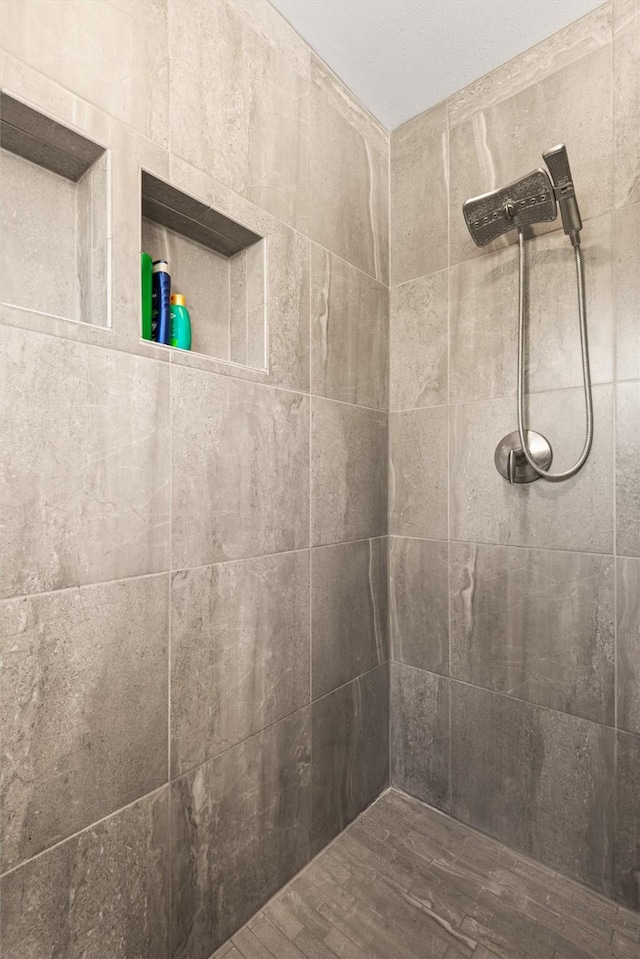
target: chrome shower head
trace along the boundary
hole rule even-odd
[[[550,171],[554,186],[554,193],[559,205],[565,234],[569,235],[574,246],[579,243],[579,233],[582,228],[582,223],[575,193],[567,151],[565,145],[561,144],[542,154],[543,158]]]
[[[553,188],[548,176],[544,170],[538,169],[511,184],[486,194],[468,199],[463,205],[464,217],[474,242],[482,248],[513,228],[523,229],[537,222],[552,221],[557,217],[557,211]]]

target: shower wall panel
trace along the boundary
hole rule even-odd
[[[640,727],[637,720],[640,632],[637,596],[640,553],[640,300],[638,245],[640,222],[640,12],[637,0],[614,0],[395,131],[391,138],[390,558],[392,782],[454,816],[632,906],[640,907]],[[541,164],[541,153],[559,141],[567,144],[585,224],[583,230],[595,407],[595,440],[590,460],[577,478],[565,483],[510,487],[497,473],[492,457],[498,440],[516,427],[517,244],[513,233],[488,250],[474,247],[461,214],[462,200],[498,186]],[[584,424],[572,252],[558,221],[539,227],[530,245],[529,422],[550,438],[555,454],[554,469],[568,466],[582,449]]]
[[[0,324],[3,534],[1,541],[3,844],[1,952],[12,959],[43,955],[129,959],[205,958],[388,784],[387,488],[388,282],[388,135],[265,0],[50,0],[8,0],[0,4],[3,90],[105,147],[109,155],[111,329],[5,307]],[[268,369],[251,371],[205,356],[161,349],[140,339],[139,275],[141,169],[253,230],[266,244]],[[62,224],[45,208],[39,231],[48,235],[53,259]]]

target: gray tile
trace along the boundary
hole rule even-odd
[[[452,814],[460,819],[550,866],[578,879],[600,891],[612,893],[613,806],[610,786],[614,775],[614,729],[452,681]]]
[[[304,709],[279,722],[174,782],[171,787],[172,841],[172,959],[206,959],[309,860],[309,844],[311,785],[309,709]]]
[[[14,866],[157,787],[167,779],[167,711],[168,575],[163,575],[4,601],[0,606],[0,648],[3,662],[0,695],[5,760],[2,792],[3,822],[3,870]]]
[[[445,539],[448,534],[447,478],[448,458],[448,430],[449,412],[446,406],[391,414],[390,419],[390,457],[389,530],[391,534],[439,539]]]
[[[390,296],[391,333],[390,338],[390,409],[397,410],[442,405],[448,403],[448,273],[446,270],[410,281],[392,289]]]
[[[613,204],[613,143],[611,105],[611,47],[607,44],[496,104],[481,106],[473,116],[452,127],[450,137],[450,178],[451,262],[455,263],[481,254],[468,233],[461,211],[464,200],[490,190],[495,185],[508,183],[532,168],[542,166],[541,152],[553,144],[563,142],[567,145],[584,221],[610,210]],[[491,246],[496,249],[518,241],[513,231]],[[560,226],[556,223],[536,227],[534,232],[547,232]]]
[[[640,906],[640,737],[619,731],[617,739],[617,826],[616,849],[616,893],[620,901],[637,910]]]
[[[172,581],[171,646],[171,775],[180,775],[309,703],[309,649],[310,635],[309,592],[309,552],[300,551],[194,569],[174,574]]]
[[[615,677],[614,634],[614,557],[494,546],[451,543],[451,673],[454,678],[599,722],[614,725]]]
[[[612,78],[614,129],[614,174],[615,200],[617,207],[640,200],[640,149],[637,135],[640,112],[640,7],[637,0],[616,0],[613,4],[613,35]]]
[[[312,704],[312,780],[313,802],[312,846],[314,852],[319,851],[381,792],[388,783],[388,746],[389,674],[387,665],[382,665]]]
[[[309,365],[310,314],[309,265],[309,240],[229,189],[207,174],[172,154],[170,160],[171,179],[183,193],[199,198],[215,212],[246,226],[264,238],[260,248],[265,250],[265,279],[268,295],[266,307],[268,331],[267,344],[268,369],[266,374],[231,366],[193,353],[180,354],[180,362],[197,368],[301,391],[308,391],[310,382]]]
[[[311,567],[312,573],[312,695],[315,700],[388,659],[387,596],[387,543],[385,538],[369,540],[312,549]]]
[[[392,134],[390,140],[391,176],[391,247],[393,254],[391,269],[391,284],[393,285],[440,270],[448,265],[448,148],[447,105],[445,101],[406,123]]]
[[[2,362],[0,407],[4,429],[3,463],[0,499],[5,505],[5,529],[0,556],[0,564],[5,572],[1,595],[10,596],[159,571],[168,567],[169,499],[169,372],[166,365],[115,351],[104,350],[61,339],[5,328],[2,335]]]
[[[498,473],[494,464],[495,447],[502,438],[517,427],[515,400],[510,398],[456,406],[452,410],[450,483],[451,537],[456,540],[609,553],[613,552],[612,387],[597,385],[594,389],[594,443],[588,462],[575,478],[561,483],[536,482],[529,485],[510,486]],[[585,423],[583,391],[578,389],[530,395],[527,426],[547,436],[554,451],[552,470],[564,470],[575,462],[583,447]]]
[[[458,264],[451,271],[451,341],[450,368],[451,402],[458,403],[516,394],[518,303],[518,249],[511,247]],[[529,392],[582,386],[582,374],[574,254],[568,239],[561,230],[536,238],[524,246],[528,271],[526,388]],[[612,218],[609,214],[589,221],[583,230],[582,239],[592,382],[610,382],[613,378],[613,349]]]
[[[630,555],[640,555],[640,381],[617,384],[616,449],[616,524],[617,548],[619,553]]]
[[[391,664],[390,746],[391,764],[390,777],[393,784],[437,808],[446,811],[450,809],[449,780],[450,711],[449,680],[438,675],[398,663]]]
[[[389,295],[387,288],[369,276],[312,243],[311,253],[311,391],[319,395],[378,409],[387,409],[388,398]]]
[[[163,790],[141,800],[85,831],[69,839],[3,877],[1,884],[2,893],[1,946],[3,955],[12,959],[33,959],[44,955],[80,959],[169,959],[168,790]]]
[[[640,558],[619,558],[617,562],[617,676],[618,680],[617,697],[617,722],[619,727],[640,735],[640,698],[637,693],[640,686]]]
[[[299,230],[307,232],[309,220],[309,53],[307,48],[296,63],[288,49],[282,49],[273,30],[262,34],[252,27],[235,4],[224,1],[212,5],[204,0],[184,4],[171,0],[169,7],[172,12],[170,38],[171,90],[170,130],[172,151]],[[302,46],[291,30],[289,37],[290,48]]]
[[[110,3],[101,8],[98,30],[95,9],[81,0],[57,1],[42,6],[22,3],[18,1],[3,4],[3,46],[5,50],[63,88],[166,146],[168,137],[169,78],[168,65],[168,12],[165,0],[140,0],[134,4]],[[123,37],[139,37],[137,44],[123,44]],[[87,55],[87,40],[91,37],[90,67]]]
[[[5,145],[4,136],[8,135],[12,139],[9,149],[48,168],[71,180],[78,180],[104,152],[102,147],[45,114],[31,108],[21,101],[3,92],[0,96],[0,141]],[[25,148],[24,152],[16,147],[17,142]]]
[[[312,398],[311,456],[311,509],[312,545],[320,545],[379,536],[387,533],[387,416],[381,412],[368,410],[328,400]]]
[[[640,203],[614,211],[614,276],[617,380],[640,378],[640,325],[637,318],[640,313],[640,273],[638,269],[638,250],[640,246]]]
[[[319,59],[312,55],[311,67],[310,162],[310,234],[312,239],[383,283],[388,283],[389,233],[388,187],[388,135]]]
[[[389,563],[390,569],[389,592],[391,648],[394,661],[448,675],[449,669],[448,543],[444,542],[391,537]]]
[[[521,53],[516,59],[509,60],[452,95],[449,99],[449,118],[452,125],[460,123],[480,110],[486,109],[543,80],[573,63],[580,61],[588,54],[610,44],[612,20],[610,3],[602,3],[591,12]]]
[[[71,181],[4,149],[0,153],[2,193],[0,227],[2,231],[2,301],[17,306],[74,320],[78,319],[75,232],[76,198],[77,188]],[[56,258],[49,256],[52,228],[59,236]]]
[[[308,478],[309,438],[309,400],[304,396],[181,367],[172,368],[172,568],[177,569],[308,546],[309,531]]]

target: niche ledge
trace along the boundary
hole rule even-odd
[[[2,92],[0,96],[0,233],[2,240],[0,301],[7,306],[100,327],[109,326],[108,289],[109,236],[108,219],[108,156],[103,147]]]
[[[172,292],[184,294],[190,315],[192,330],[192,351],[231,364],[262,371],[267,369],[266,336],[266,240],[243,225],[143,170],[141,186],[141,249],[150,254],[153,260],[164,259],[168,261]]]

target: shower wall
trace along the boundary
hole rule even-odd
[[[388,341],[388,136],[265,0],[6,0],[1,4],[2,90],[58,122],[107,148],[110,216],[102,239],[109,249],[109,303],[88,324],[19,308],[7,293],[1,316],[2,511],[0,631],[3,663],[0,714],[3,732],[1,952],[8,959],[39,956],[204,959],[384,788],[388,781],[387,503]],[[157,347],[139,339],[140,168],[266,237],[269,370],[262,372]],[[52,262],[76,241],[53,199],[26,215],[4,202],[7,231],[21,217],[26,245],[47,242]],[[23,277],[25,266],[4,234],[2,276]],[[25,282],[42,283],[37,260]]]
[[[640,22],[638,0],[614,0],[395,131],[391,138],[390,553],[391,671],[391,782],[473,826],[631,906],[640,907],[640,391],[640,135]],[[541,164],[541,152],[559,142],[567,143],[582,214],[595,411],[595,440],[590,460],[577,478],[565,483],[509,487],[492,462],[497,441],[516,427],[517,240],[514,233],[488,252],[474,247],[460,213],[463,200],[503,184]],[[528,343],[528,422],[549,437],[555,453],[553,469],[567,468],[583,448],[584,422],[573,255],[558,222],[542,227],[527,248],[530,266],[530,323]]]

